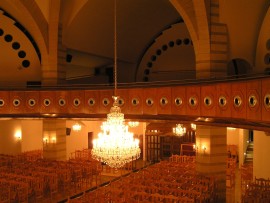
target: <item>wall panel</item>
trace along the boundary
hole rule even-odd
[[[25,107],[25,92],[23,91],[10,91],[10,113],[17,114],[21,114],[26,112]]]
[[[25,94],[25,102],[26,112],[32,113],[36,113],[40,112],[40,97],[39,92],[35,91],[26,91]]]
[[[56,100],[55,91],[40,91],[40,113],[47,114],[55,113],[56,111],[57,106],[56,105]]]
[[[73,90],[68,92],[69,98],[68,96],[69,101],[68,104],[68,108],[70,113],[84,113],[85,97],[85,91],[83,90]]]
[[[112,95],[113,97],[114,91],[112,90],[99,90],[100,92],[99,109],[99,113],[104,114],[108,114],[110,111],[110,109],[113,105],[113,100]]]

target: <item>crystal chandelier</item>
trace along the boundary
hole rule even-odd
[[[173,128],[173,133],[178,136],[184,136],[184,135],[186,132],[186,128],[182,126],[184,125],[181,124],[176,124],[176,126],[177,127]]]
[[[119,168],[123,167],[126,163],[130,162],[139,158],[140,156],[139,140],[133,138],[133,133],[128,131],[128,126],[125,125],[124,120],[124,115],[121,111],[118,101],[119,96],[113,96],[114,101],[113,105],[110,110],[110,113],[107,114],[107,121],[103,122],[101,126],[102,133],[101,131],[98,135],[98,138],[93,140],[93,148],[91,152],[93,158],[97,160],[105,163],[113,168]],[[114,46],[115,50],[114,55],[114,95],[117,95],[117,70],[116,37],[116,0],[114,2],[115,10],[114,23],[115,21],[114,38]]]
[[[136,127],[140,126],[139,125],[139,122],[137,121],[131,121],[129,122],[128,123],[128,124],[131,128]]]
[[[78,132],[79,131],[81,130],[81,125],[79,123],[75,123],[72,127],[73,130]]]

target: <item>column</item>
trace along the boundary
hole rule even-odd
[[[44,120],[43,123],[43,155],[45,159],[56,160],[66,160],[66,121],[64,120],[58,120],[55,119],[51,120]]]
[[[197,150],[196,161],[196,171],[203,175],[214,177],[216,181],[216,189],[215,193],[216,193],[218,199],[215,201],[222,202],[226,203],[226,176],[227,156],[226,147],[227,149],[226,139],[227,135],[227,131],[226,127],[197,126],[196,133],[196,146]]]

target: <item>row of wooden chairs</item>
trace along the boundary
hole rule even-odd
[[[79,197],[78,198],[70,199],[70,202],[75,202],[79,203],[88,202],[161,202],[165,203],[180,202],[214,202],[215,184],[214,178],[198,175],[194,169],[196,165],[192,159],[186,159],[178,157],[178,160],[185,160],[183,161],[174,161],[173,158],[168,161],[161,161],[161,162],[131,173],[107,184],[107,185],[86,193]]]

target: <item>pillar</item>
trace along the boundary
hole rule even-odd
[[[219,127],[203,126],[197,125],[196,134],[196,147],[197,151],[196,158],[196,171],[200,174],[208,176],[214,177],[216,182],[216,188],[215,192],[217,200],[216,201],[220,203],[222,202],[226,203],[226,178],[227,154],[226,150],[227,146],[226,139],[227,135],[227,131],[226,127]]]
[[[56,160],[66,160],[66,121],[64,120],[59,120],[54,119],[50,120],[44,120],[43,123],[43,156],[45,159]]]

